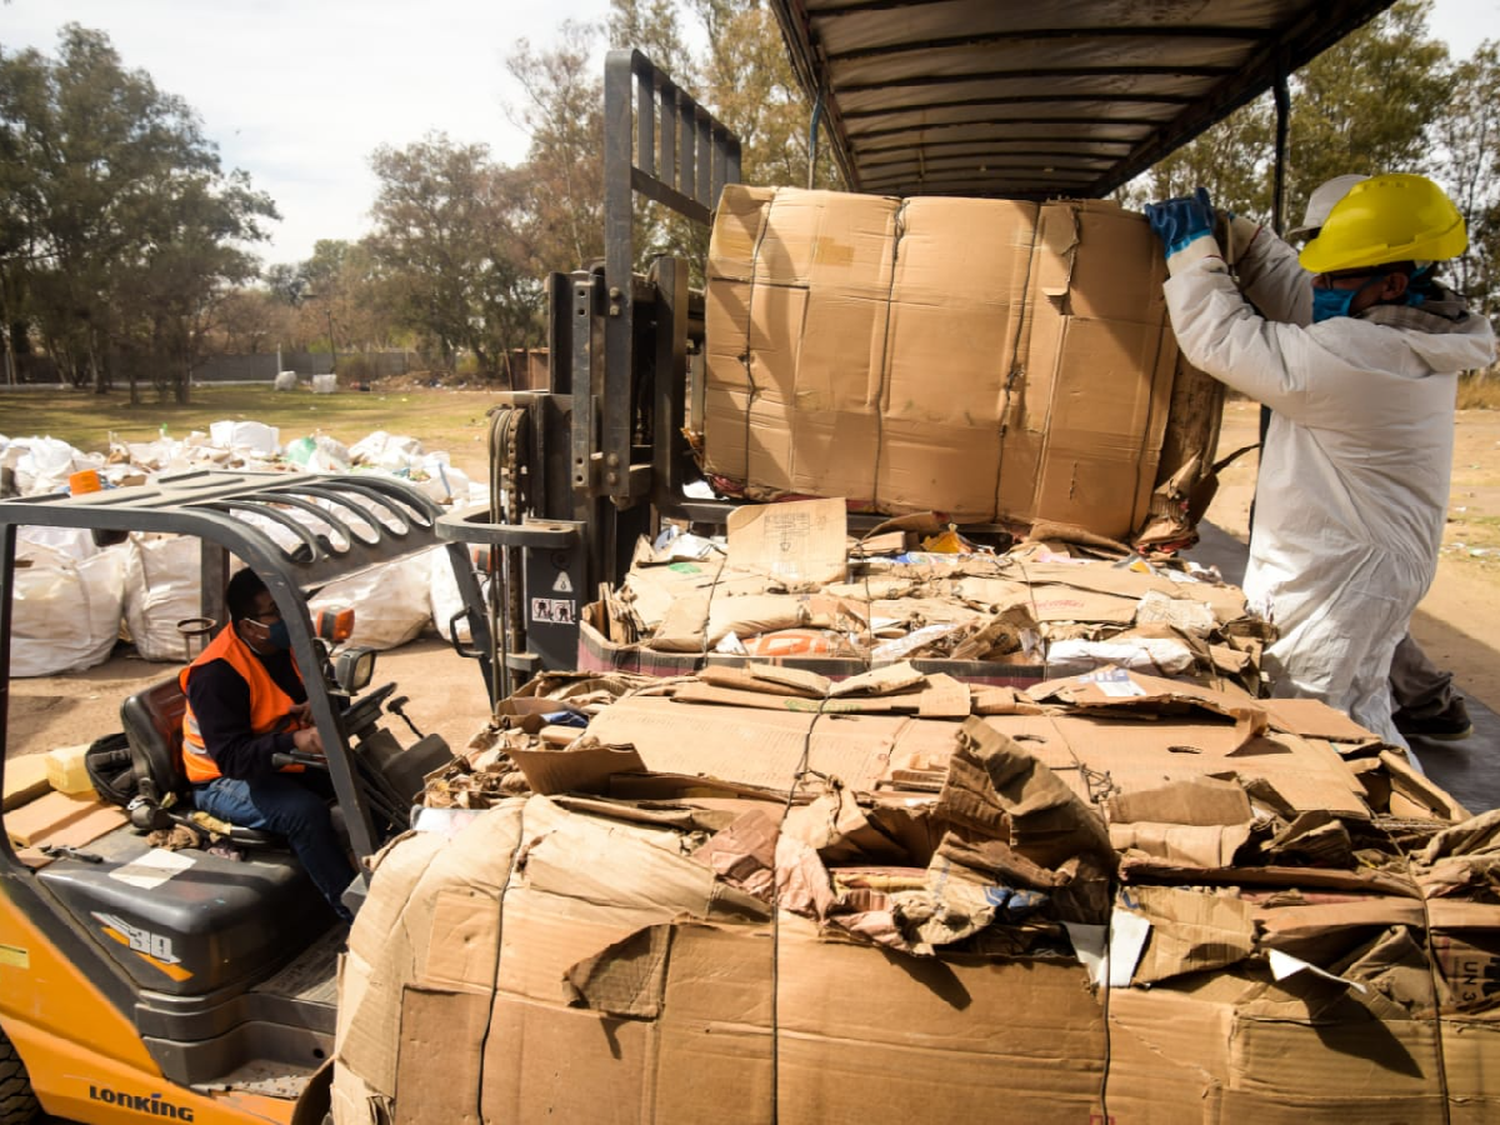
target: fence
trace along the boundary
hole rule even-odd
[[[279,371],[293,371],[303,378],[334,372],[334,357],[326,352],[285,351],[278,353],[214,356],[193,367],[192,378],[195,383],[222,383],[272,382]],[[426,370],[426,362],[414,351],[349,351],[338,354],[338,373],[357,379],[377,379]],[[508,353],[509,386],[517,390],[545,390],[549,385],[547,348],[522,349],[517,348]],[[17,384],[56,385],[63,380],[57,363],[46,355],[17,356]],[[137,381],[149,385],[152,360],[133,359]],[[115,386],[125,386],[128,374],[122,360],[115,371]],[[497,381],[503,386],[506,381],[504,374]]]

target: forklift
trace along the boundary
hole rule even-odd
[[[280,837],[228,825],[239,860],[195,848],[169,852],[150,847],[145,831],[194,825],[180,759],[183,699],[175,670],[161,682],[122,701],[131,821],[86,844],[17,851],[8,834],[0,839],[0,1124],[19,1125],[39,1109],[83,1123],[140,1120],[142,1115],[192,1122],[322,1122],[335,1025],[338,955],[344,930]],[[19,527],[84,528],[102,545],[136,532],[194,537],[200,544],[203,617],[224,621],[223,592],[233,558],[260,575],[287,625],[326,758],[302,763],[327,770],[352,854],[365,858],[406,827],[425,774],[453,759],[441,737],[427,734],[404,746],[384,721],[387,712],[404,716],[393,683],[371,689],[375,651],[329,648],[307,602],[322,586],[369,568],[441,549],[450,559],[464,607],[450,624],[456,638],[466,623],[474,643],[454,646],[478,660],[487,690],[493,689],[484,601],[469,552],[436,535],[443,508],[404,481],[373,476],[312,476],[214,470],[165,476],[143,486],[0,501],[0,735],[6,728]],[[369,879],[362,871],[342,898],[356,912]]]

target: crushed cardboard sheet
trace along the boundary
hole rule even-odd
[[[594,666],[624,667],[632,660],[651,660],[678,673],[763,659],[814,661],[819,670],[847,679],[905,660],[942,660],[997,668],[1064,677],[1109,665],[1257,693],[1261,651],[1275,631],[1248,613],[1243,593],[1214,574],[1165,557],[1149,560],[1124,549],[1100,558],[1098,546],[1052,539],[1029,539],[1002,553],[976,545],[950,529],[929,538],[916,531],[890,531],[863,541],[848,538],[846,513],[837,501],[819,500],[746,507],[724,540],[705,540],[668,529],[655,544],[640,542],[631,569],[617,590],[605,586],[584,615],[582,658]],[[1333,725],[1333,736],[1347,739],[1347,726]],[[871,553],[871,541],[886,544],[886,553]],[[713,686],[759,689],[721,680]],[[673,548],[686,539],[694,545],[684,553]]]

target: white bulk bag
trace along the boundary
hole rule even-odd
[[[19,494],[25,496],[46,494],[66,490],[71,473],[88,469],[102,470],[106,463],[104,455],[96,453],[85,453],[62,441],[48,437],[32,437],[11,442],[11,448],[19,447],[20,453],[16,459],[14,468],[16,488]]]
[[[393,473],[407,473],[421,464],[423,453],[420,442],[413,437],[393,435],[378,429],[348,448],[353,464],[367,466]]]
[[[246,452],[264,458],[275,456],[279,450],[279,428],[254,421],[221,420],[210,424],[210,439],[213,445],[221,448]]]
[[[143,535],[133,534],[128,542],[124,608],[124,615],[130,635],[141,657],[149,661],[187,663],[188,657],[184,639],[176,627],[177,621],[201,615],[201,542],[194,537]]]
[[[17,565],[13,609],[10,675],[17,678],[54,675],[87,669],[107,660],[119,634],[124,587],[126,556],[124,545],[103,550],[86,559],[78,560],[42,545],[29,545],[24,565]]]
[[[433,623],[440,635],[451,642],[452,638],[449,625],[453,615],[463,610],[465,606],[447,549],[440,548],[430,552],[432,570],[430,586],[431,611]],[[472,639],[468,621],[460,621],[459,640],[463,643],[470,643]]]
[[[320,610],[348,607],[354,610],[354,632],[347,642],[352,645],[365,645],[381,650],[398,647],[418,637],[431,620],[431,551],[378,566],[325,586],[309,604],[314,617]]]

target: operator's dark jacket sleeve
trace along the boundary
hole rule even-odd
[[[214,660],[195,669],[189,678],[187,694],[207,751],[225,777],[248,781],[274,773],[271,754],[291,752],[294,747],[293,733],[283,732],[254,736],[250,728],[250,689],[244,678],[226,661]],[[290,651],[264,656],[256,655],[273,679],[296,704],[306,700],[305,688],[295,669]]]

